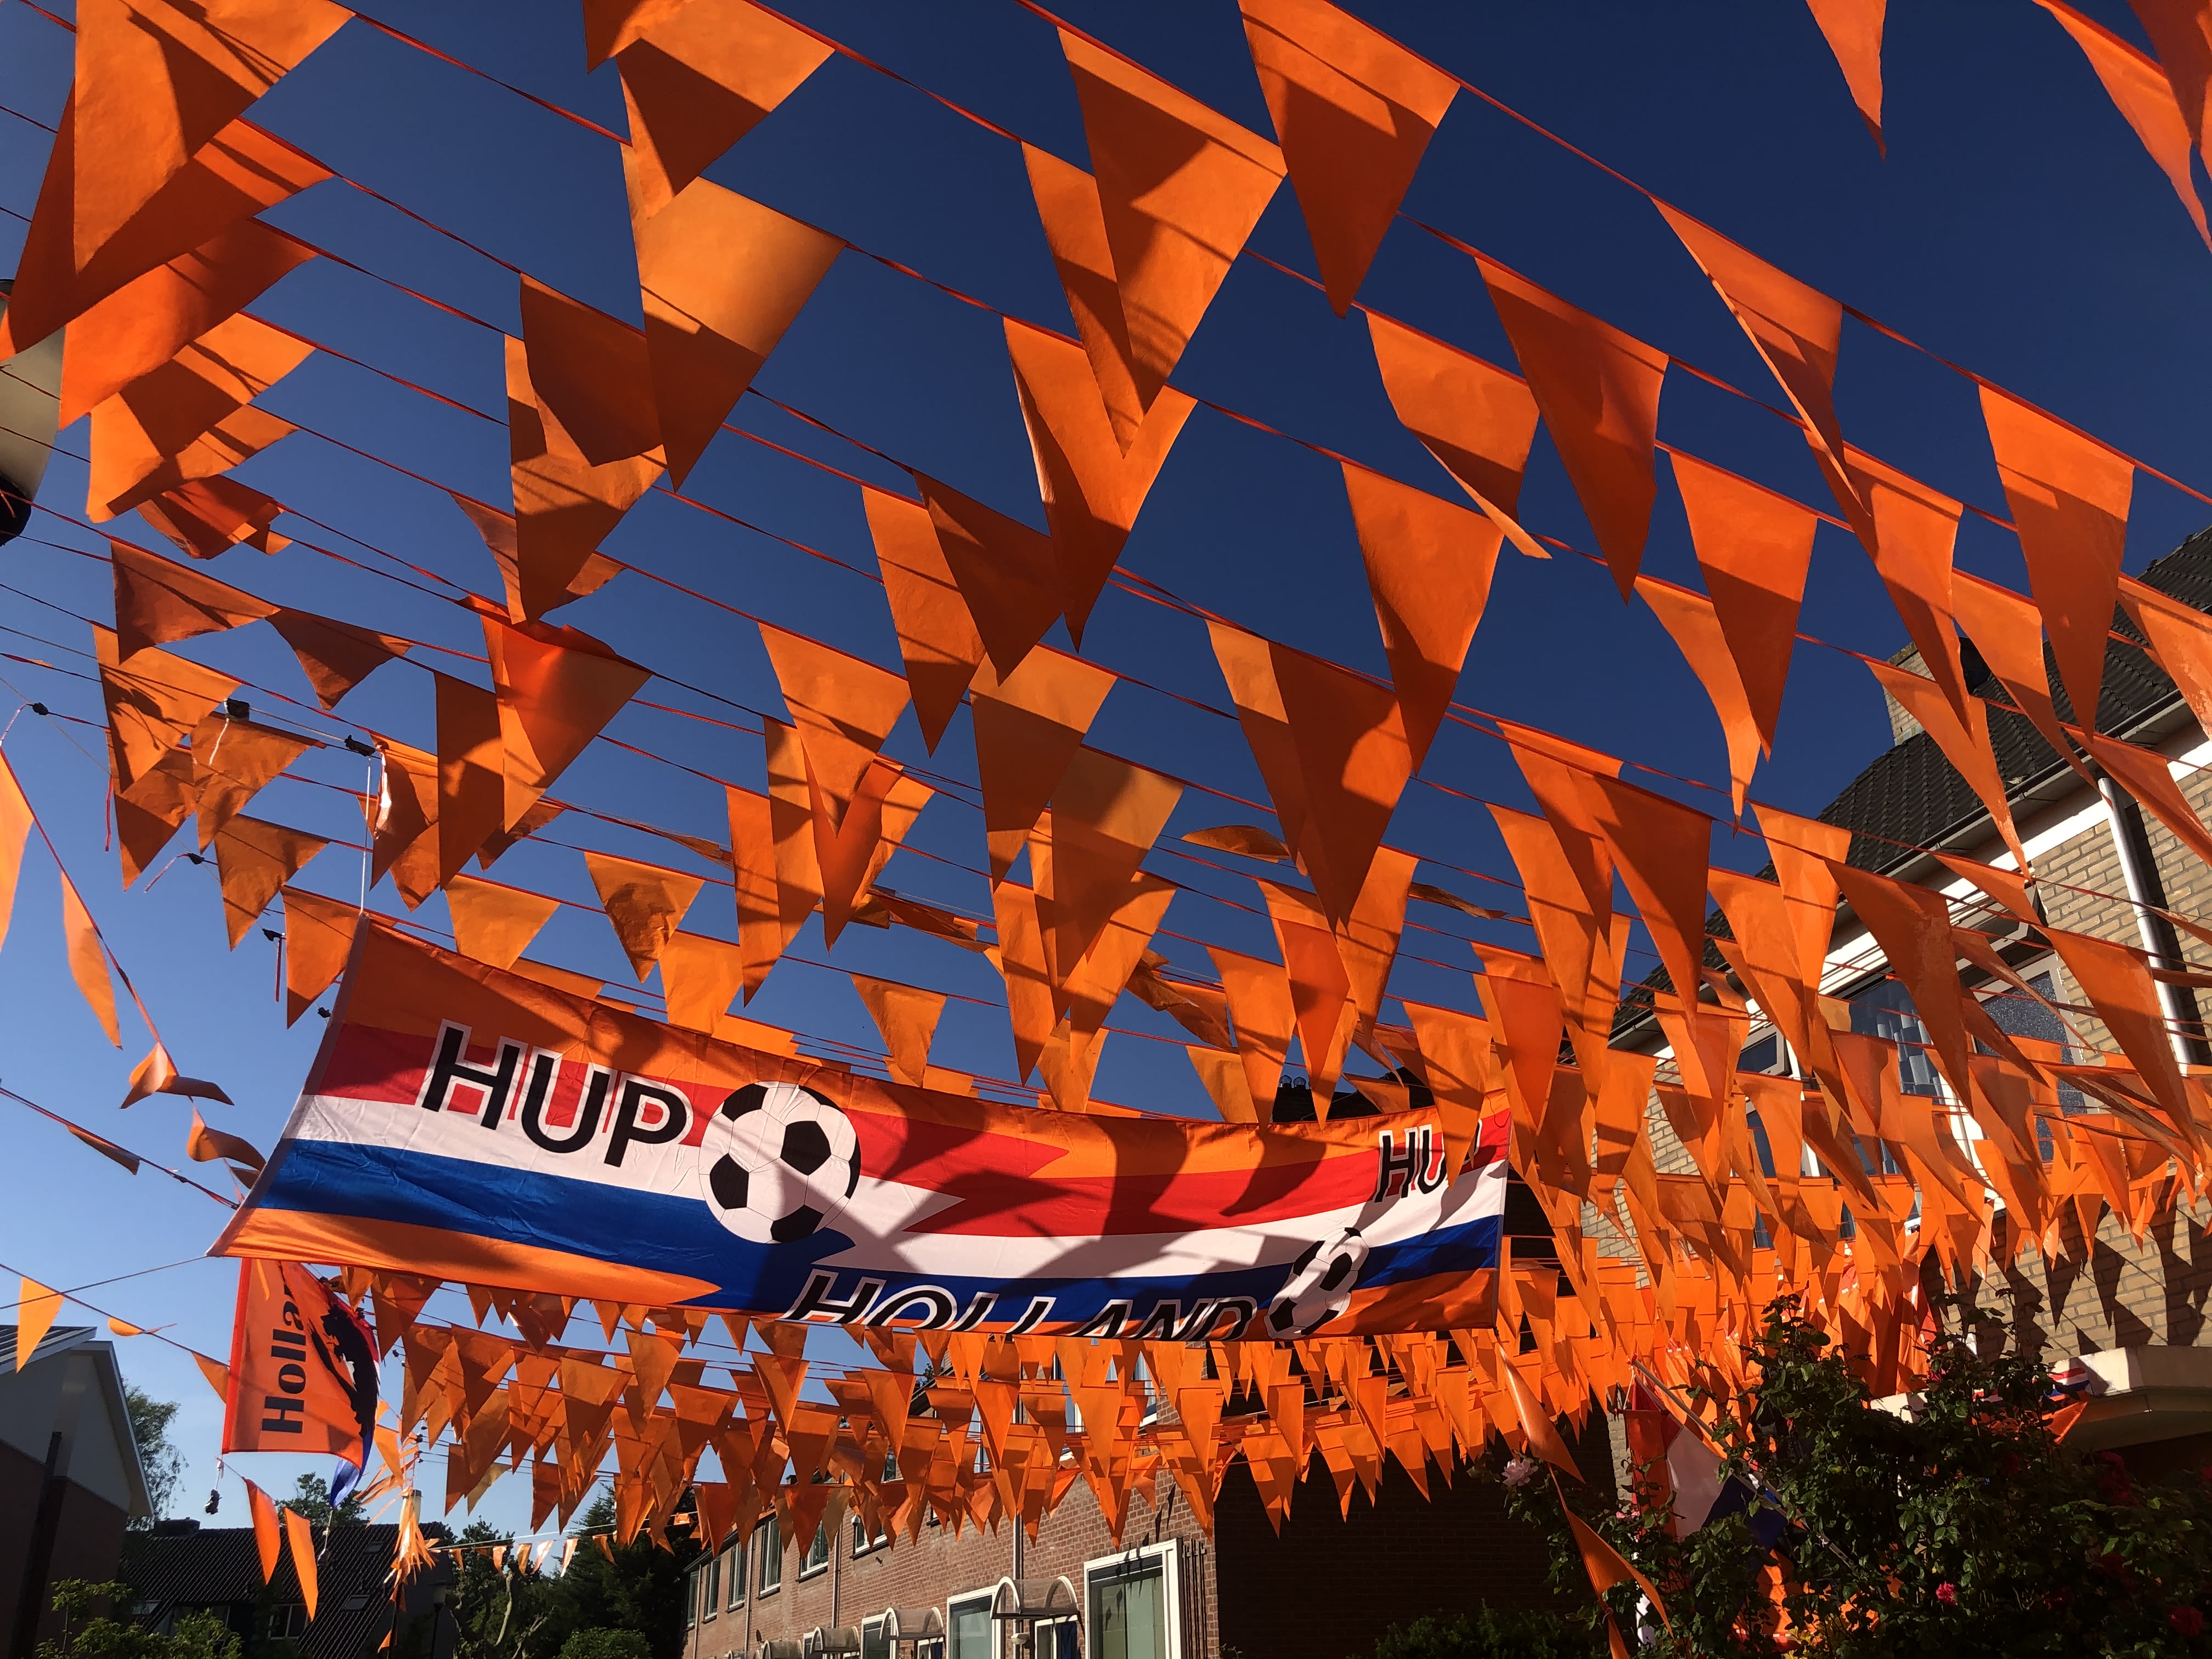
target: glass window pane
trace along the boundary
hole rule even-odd
[[[954,1606],[948,1624],[951,1659],[992,1659],[992,1626],[987,1598]]]
[[[733,1608],[742,1606],[746,1597],[749,1556],[742,1546],[731,1550],[728,1559],[729,1606]]]
[[[1130,1571],[1103,1574],[1091,1580],[1092,1659],[1166,1659],[1166,1633],[1163,1570],[1157,1562]]]
[[[773,1517],[763,1519],[759,1525],[761,1557],[758,1583],[763,1591],[773,1590],[780,1585],[782,1560],[782,1550],[778,1523]]]
[[[878,1619],[864,1626],[861,1659],[892,1659],[890,1644],[886,1638],[884,1623]]]

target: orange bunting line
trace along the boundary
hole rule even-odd
[[[1881,125],[1883,94],[1881,47],[1887,0],[1808,0],[1808,4],[1843,75],[1856,105],[1879,149],[1886,157],[1886,143]]]
[[[2191,173],[2192,133],[2189,112],[2176,100],[2175,88],[2156,61],[2062,0],[2036,0],[2062,27],[2084,54],[2113,104],[2168,179],[2209,250],[2212,250],[2212,233]],[[2201,132],[2203,106],[2201,98],[2193,112]]]

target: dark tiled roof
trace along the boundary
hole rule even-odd
[[[1920,856],[1919,848],[1944,846],[1988,823],[1988,815],[1978,799],[1926,732],[1918,732],[1881,753],[1817,817],[1852,831],[1848,862],[1875,872],[1894,870]],[[2171,717],[2185,705],[2172,683],[2142,650],[2113,641],[2107,645],[2097,725],[2104,733],[2126,737]],[[1962,645],[1972,690],[1993,701],[1988,714],[1991,746],[2010,797],[2017,800],[2069,770],[2026,717],[2013,710],[1968,642]],[[2208,527],[2145,569],[2140,580],[2202,611],[2212,612],[2212,529]],[[1612,1030],[1614,1042],[1633,1039],[1652,1026],[1650,993],[1673,990],[1672,980],[1662,967],[1624,995]],[[2060,720],[2072,723],[2075,715],[2046,647],[2045,675]],[[1709,936],[1730,938],[1723,914],[1715,906],[1706,916]],[[2142,637],[2123,611],[2115,611],[2114,631],[2130,639]],[[1726,968],[1719,951],[1708,943],[1704,959],[1715,970]]]
[[[158,1604],[153,1619],[169,1607],[257,1603],[264,1598],[259,1558],[253,1528],[205,1528],[184,1535],[127,1534],[118,1575],[146,1601]],[[398,1532],[396,1525],[347,1523],[329,1539],[318,1528],[318,1613],[303,1644],[312,1659],[353,1659],[374,1653],[390,1624],[390,1589],[385,1581],[391,1569]],[[303,1600],[287,1548],[282,1551],[266,1601],[270,1606]],[[349,1613],[347,1602],[365,1596],[364,1605]]]

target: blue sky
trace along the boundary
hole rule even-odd
[[[1767,0],[1676,8],[1595,3],[1485,9],[1368,2],[1360,15],[1804,279],[2199,488],[2208,422],[2202,306],[2212,258],[2065,34],[2035,6],[1894,8],[1886,54],[1887,161],[1878,158],[1807,10]],[[373,190],[578,298],[631,319],[639,307],[615,144],[356,22],[276,88],[254,116]],[[895,82],[836,58],[708,175],[1022,317],[1069,326],[1015,149]],[[1643,197],[1464,93],[1432,144],[1406,207],[1653,344],[1770,398],[1771,383],[1711,289]],[[180,862],[125,895],[104,839],[98,729],[23,714],[6,750],[185,1071],[220,1080],[239,1103],[218,1121],[269,1146],[306,1071],[321,1021],[284,1030],[266,940],[224,951],[214,872]],[[836,265],[756,385],[867,444],[1034,524],[1042,520],[996,319],[851,253]],[[1385,668],[1334,465],[1201,410],[1151,495],[1124,567],[1274,638],[1379,672]],[[496,580],[474,532],[434,483],[505,501],[504,431],[332,357],[316,356],[263,400],[272,410],[430,481],[428,484],[302,430],[239,475],[320,520],[287,531],[386,571],[377,548],[483,591]],[[1724,776],[1719,729],[1695,680],[1648,611],[1622,607],[1601,568],[1504,556],[1459,699],[1690,778]],[[258,303],[258,313],[494,416],[504,407],[498,329],[519,330],[512,272],[337,181],[270,216],[314,243],[493,324],[464,322],[328,261],[312,261]],[[1390,416],[1356,318],[1340,322],[1310,289],[1249,259],[1237,266],[1175,377],[1188,390],[1432,489],[1450,483]],[[9,1115],[0,1266],[69,1287],[196,1255],[220,1221],[214,1205],[150,1171],[132,1179],[3,1100]],[[1055,154],[1084,160],[1082,123],[1051,27],[1009,0],[808,0],[793,14]],[[63,972],[54,880],[34,852],[0,965],[0,1083],[161,1160],[180,1163],[187,1108],[171,1099],[113,1112],[143,1031],[109,1050]],[[621,559],[896,666],[890,619],[873,583],[655,495],[605,544]],[[2004,513],[1971,382],[1848,322],[1836,396],[1850,440],[1971,503]],[[587,76],[573,7],[376,2],[368,12],[529,92],[619,129],[623,100],[611,67]],[[4,696],[96,719],[82,617],[111,614],[106,566],[26,538],[0,551],[1,648],[68,672],[0,662]],[[753,709],[781,708],[758,638],[739,617],[629,576],[562,614],[632,657]],[[1814,812],[1888,740],[1879,695],[1857,662],[1801,645],[1777,753],[1753,793]],[[1269,128],[1233,5],[1068,0],[1071,19],[1260,132]],[[331,742],[257,800],[256,814],[357,843],[360,763],[336,743],[362,726],[428,744],[429,678],[403,664],[381,670],[331,720],[246,695]],[[865,568],[872,556],[853,487],[726,433],[692,476],[689,495]],[[462,649],[482,647],[459,610],[300,546],[274,558],[235,550],[216,573],[263,596]],[[1503,363],[1512,359],[1471,261],[1401,222],[1385,241],[1361,300]],[[1800,438],[1769,415],[1677,372],[1666,383],[1661,437],[1814,504],[1826,502]],[[1101,746],[1248,798],[1264,794],[1233,725],[1125,683],[1093,728]],[[1094,619],[1089,653],[1155,686],[1226,706],[1200,627],[1111,590]],[[720,790],[684,770],[598,744],[555,793],[695,834],[726,836]],[[1842,531],[1820,531],[1804,629],[1881,655],[1904,637],[1863,554]],[[209,1261],[86,1292],[95,1304],[221,1354],[235,1269]],[[25,5],[0,3],[0,105],[51,124],[67,88],[70,38]],[[872,1051],[874,1030],[841,973],[790,961],[747,1012]],[[501,864],[499,877],[588,901],[578,845],[682,864],[668,843],[572,817]],[[1391,839],[1465,870],[1511,875],[1486,813],[1417,783]],[[611,734],[701,771],[758,786],[758,738],[716,725],[632,708]],[[838,945],[836,963],[996,1000],[988,966],[935,942],[860,929]],[[1108,1046],[1097,1092],[1158,1110],[1207,1109],[1177,1046],[1121,1036]],[[143,1340],[125,1345],[126,1374],[176,1400],[195,1492],[212,1481],[216,1402],[180,1353]],[[1424,775],[1482,798],[1526,804],[1498,744],[1447,726]],[[1203,969],[1199,940],[1273,954],[1263,920],[1193,895],[1170,912],[1170,956]],[[2127,562],[2136,570],[2212,518],[2201,501],[2139,477]],[[298,699],[308,693],[282,644],[259,629],[189,644],[185,653]],[[1466,944],[1410,928],[1395,990],[1469,1006]],[[993,1076],[1012,1071],[1003,1012],[955,1002],[933,1058]],[[736,422],[892,489],[904,479],[887,464],[748,398]],[[564,909],[533,952],[623,986],[629,974],[602,918]],[[1540,436],[1522,504],[1532,527],[1593,544],[1547,437]],[[31,210],[47,135],[0,116],[0,209]],[[981,878],[909,854],[886,880],[973,913],[988,909]],[[1646,570],[1694,584],[1695,565],[1664,465]],[[924,816],[915,843],[963,866],[981,862],[976,814],[947,799]],[[1969,516],[1959,547],[1965,568],[2025,587],[2012,538]],[[1303,221],[1284,188],[1251,246],[1297,270],[1313,269]],[[1249,907],[1241,878],[1156,855],[1160,872]],[[334,846],[302,878],[324,893],[354,893],[361,854]],[[1192,790],[1171,830],[1255,816]],[[83,468],[58,459],[44,499],[80,517]],[[966,722],[957,720],[932,765],[972,778]],[[728,900],[710,886],[688,925],[731,937]],[[527,1482],[506,1482],[487,1502],[495,1520],[526,1521]],[[32,536],[92,550],[95,532],[42,516]],[[728,707],[658,684],[652,701],[739,720]],[[1756,865],[1759,844],[1721,835],[1716,860]],[[0,216],[0,270],[10,268],[22,222]],[[2087,9],[2139,40],[2124,3]],[[890,750],[925,759],[909,718]],[[1116,1024],[1172,1030],[1126,1005]],[[1481,882],[1423,871],[1481,900]],[[825,960],[814,927],[793,957]]]

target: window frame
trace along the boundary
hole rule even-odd
[[[756,1528],[756,1536],[759,1540],[759,1568],[754,1594],[757,1600],[779,1593],[781,1587],[784,1549],[779,1522],[772,1514],[762,1517]],[[772,1559],[774,1568],[773,1577],[768,1571]]]
[[[700,1621],[699,1606],[703,1589],[703,1571],[700,1566],[696,1565],[689,1571],[685,1606],[685,1628],[689,1630],[696,1628]]]
[[[999,1621],[990,1618],[990,1609],[995,1595],[995,1589],[979,1590],[948,1596],[945,1605],[945,1632],[942,1639],[941,1659],[962,1659],[954,1650],[956,1611],[980,1605],[983,1607],[989,1635],[985,1659],[998,1659],[1000,1646]]]
[[[733,1612],[742,1608],[746,1602],[750,1574],[750,1553],[749,1540],[734,1547],[727,1552],[730,1561],[730,1597],[726,1609]]]
[[[716,1553],[704,1557],[698,1568],[703,1588],[700,1601],[700,1623],[712,1621],[721,1611],[720,1603],[721,1555]]]
[[[830,1564],[832,1547],[830,1540],[830,1527],[818,1522],[812,1536],[800,1559],[797,1577],[799,1582],[805,1582],[827,1571]]]
[[[1158,1562],[1162,1583],[1164,1638],[1161,1659],[1182,1659],[1183,1648],[1179,1551],[1176,1540],[1170,1540],[1086,1560],[1083,1566],[1082,1619],[1088,1632],[1085,1639],[1086,1652],[1095,1652],[1099,1623],[1093,1599],[1096,1580],[1110,1575],[1135,1576],[1152,1563]]]
[[[884,1614],[863,1620],[860,1627],[862,1644],[860,1659],[869,1659],[871,1639],[891,1659],[896,1659],[896,1644],[888,1643],[884,1631],[886,1620]]]

